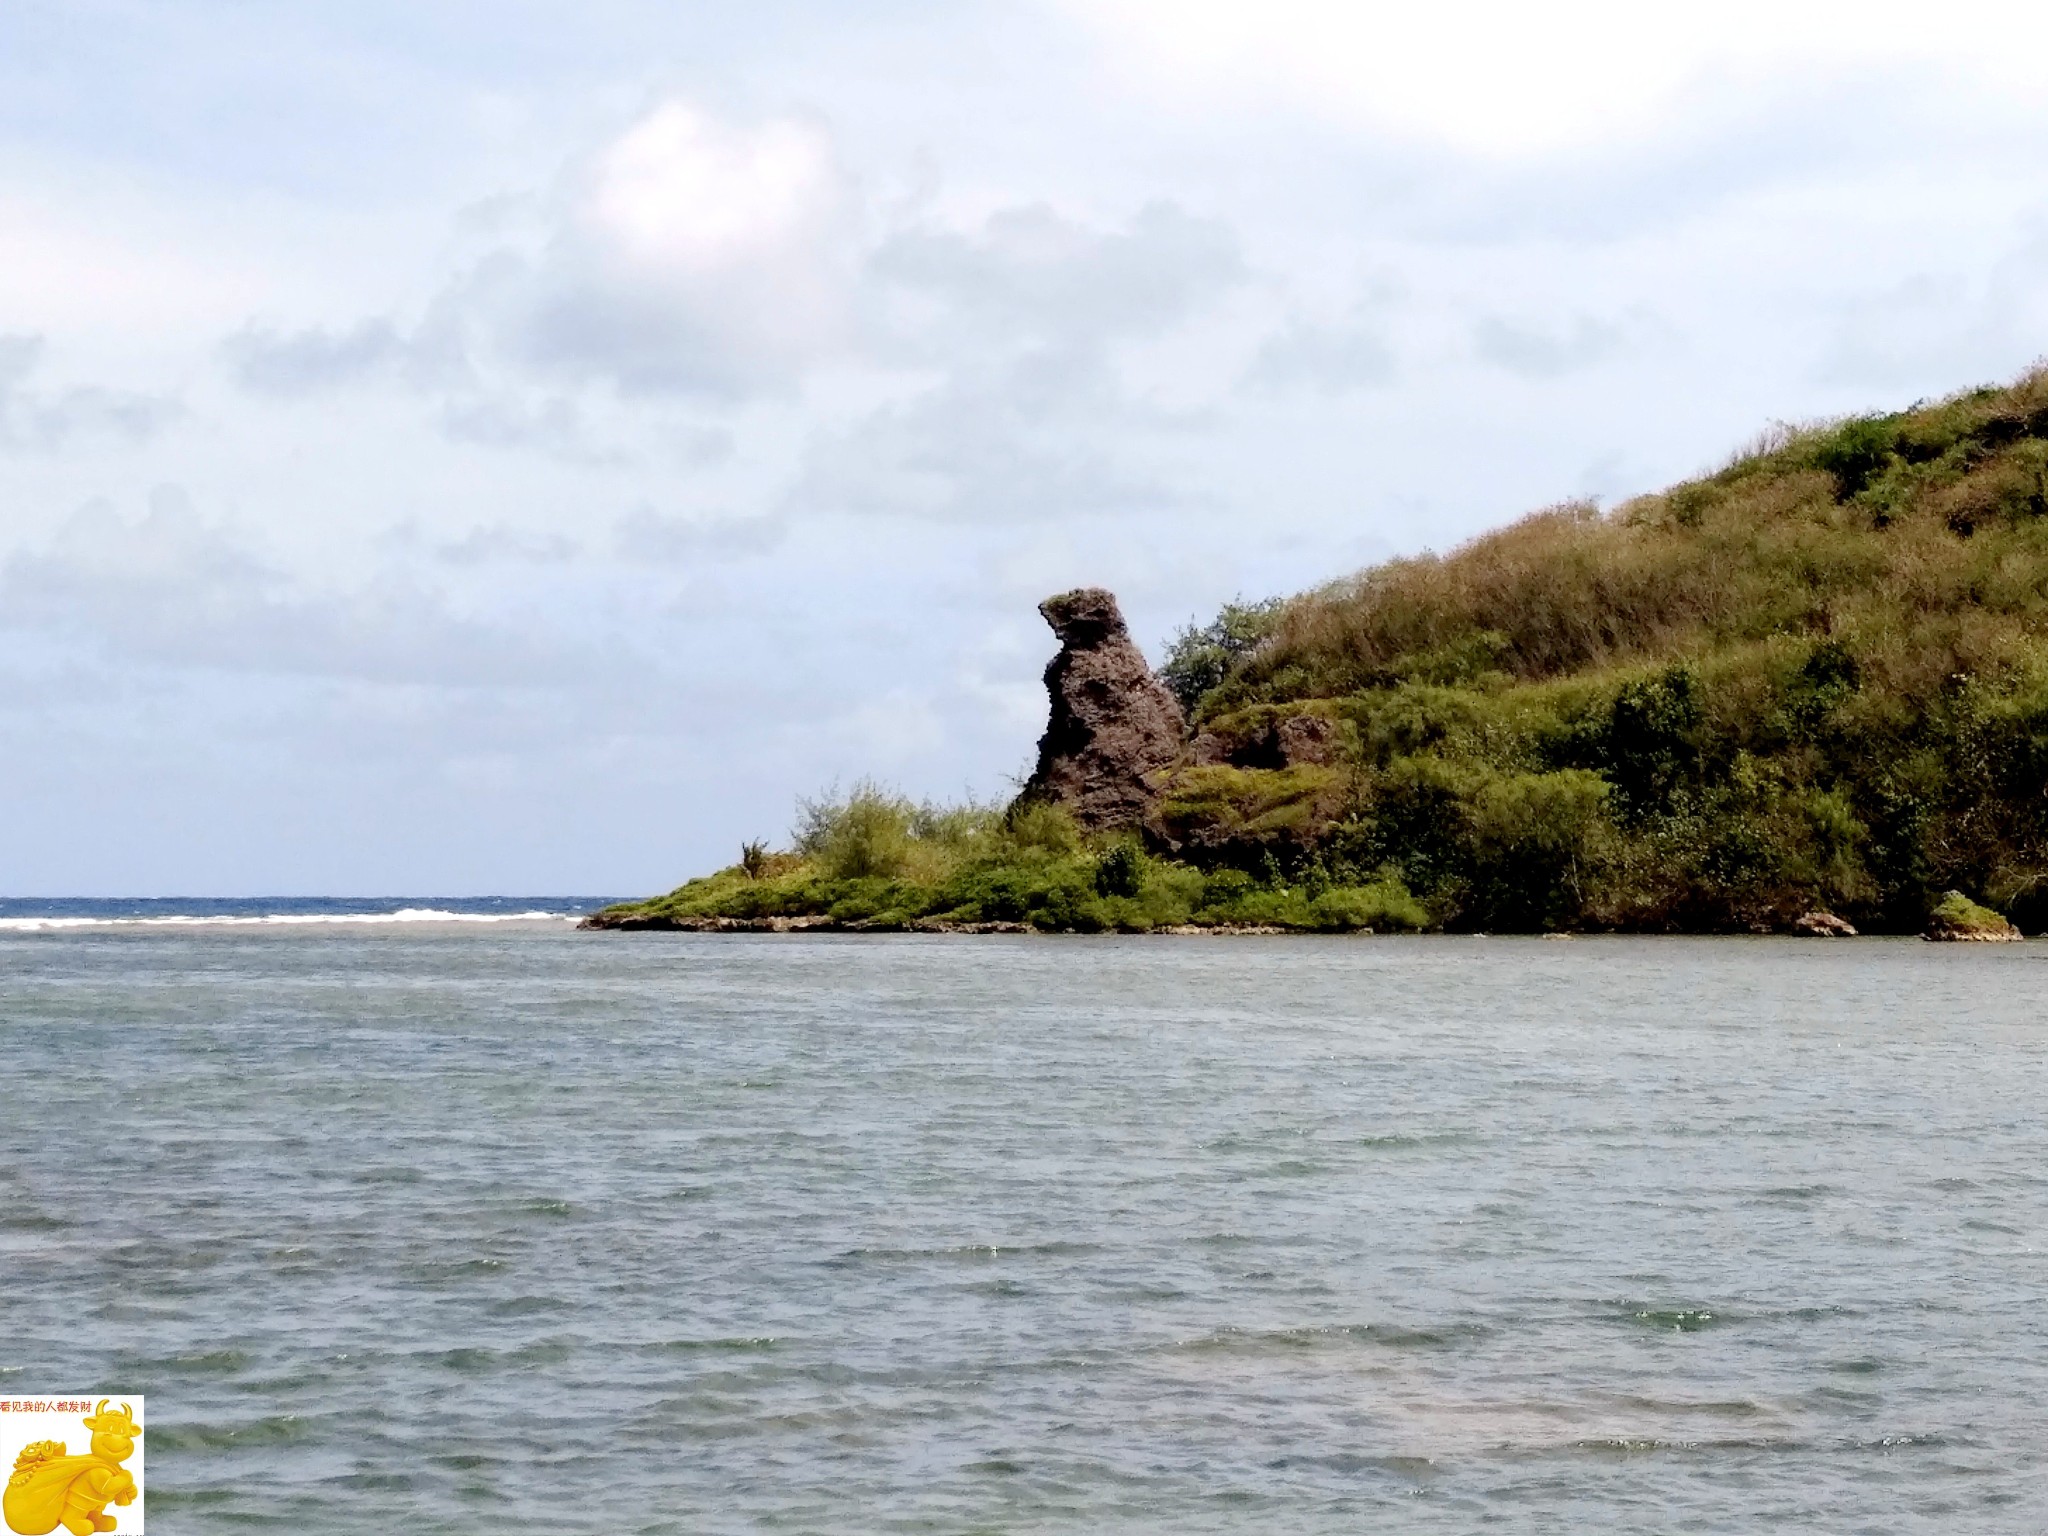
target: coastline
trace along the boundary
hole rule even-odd
[[[1070,936],[1079,930],[1050,929],[1019,921],[953,921],[931,918],[898,923],[867,919],[841,920],[825,914],[752,918],[623,914],[616,917],[596,912],[576,923],[578,931],[726,933],[918,933],[922,934]],[[1370,927],[1335,932],[1258,924],[1177,924],[1144,929],[1098,930],[1132,936],[1164,935],[1181,937],[1306,935],[1329,936],[1372,936]]]
[[[1015,921],[949,921],[934,918],[895,923],[870,919],[842,920],[824,914],[751,918],[594,913],[575,923],[578,932],[657,932],[730,935],[783,934],[987,936],[1173,938],[1285,937],[1341,940],[1381,937],[1464,939],[1497,938],[1554,942],[1606,938],[1637,939],[1787,939],[1808,942],[1849,938],[1895,942],[1987,943],[1977,936],[1946,936],[1910,932],[1831,934],[1804,931],[1793,925],[1763,930],[1643,930],[1599,929],[1532,931],[1375,929],[1371,928],[1323,929],[1247,923],[1171,924],[1148,928],[1083,930],[1046,928]]]

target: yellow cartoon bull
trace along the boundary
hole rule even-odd
[[[92,1433],[90,1455],[69,1455],[64,1441],[44,1441],[30,1444],[19,1454],[0,1503],[7,1527],[20,1536],[45,1536],[60,1527],[75,1536],[116,1530],[116,1518],[102,1513],[107,1504],[129,1505],[138,1493],[133,1476],[119,1464],[133,1454],[135,1440],[141,1433],[127,1404],[110,1413],[104,1399],[95,1414],[82,1420]]]

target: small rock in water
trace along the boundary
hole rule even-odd
[[[1971,900],[1960,892],[1951,890],[1944,895],[1934,908],[1922,937],[1930,941],[1947,942],[2013,942],[2023,938],[2021,932],[1997,912]]]
[[[1852,924],[1836,915],[1822,910],[1814,910],[1804,914],[1793,923],[1793,931],[1799,935],[1824,938],[1855,937],[1859,932]]]

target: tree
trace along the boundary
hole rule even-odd
[[[1159,674],[1191,720],[1203,698],[1226,680],[1240,660],[1273,632],[1283,605],[1279,598],[1248,604],[1240,600],[1225,603],[1215,619],[1206,625],[1187,624],[1172,641]]]

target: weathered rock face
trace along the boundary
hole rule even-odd
[[[1196,735],[1188,747],[1187,761],[1194,766],[1225,765],[1269,769],[1328,765],[1340,759],[1338,723],[1326,716],[1302,715],[1267,720],[1253,730],[1239,729],[1228,737],[1208,730]]]
[[[1173,764],[1181,748],[1185,725],[1179,706],[1130,637],[1113,595],[1102,588],[1083,588],[1048,599],[1039,608],[1063,647],[1044,673],[1051,705],[1049,725],[1040,742],[1037,766],[1023,793],[1065,806],[1086,831],[1142,825],[1158,798],[1146,777]]]

